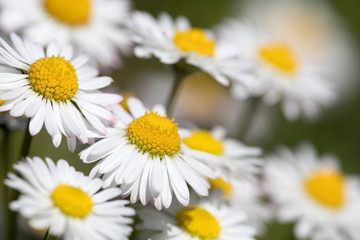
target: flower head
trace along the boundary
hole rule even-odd
[[[0,74],[0,99],[7,101],[0,106],[0,112],[9,111],[11,116],[16,117],[25,116],[31,119],[29,130],[32,135],[36,135],[44,125],[52,138],[54,144],[57,148],[61,142],[62,135],[66,136],[70,151],[74,151],[77,139],[86,144],[91,138],[105,134],[107,125],[116,121],[114,116],[106,107],[122,100],[120,95],[101,93],[99,89],[109,85],[113,80],[108,77],[97,77],[97,70],[87,66],[87,59],[84,55],[74,58],[71,46],[60,48],[54,42],[45,49],[27,40],[24,41],[12,33],[11,38],[15,48],[10,47],[4,40],[0,39],[0,62],[6,66]]]
[[[181,141],[178,127],[174,119],[168,119],[163,106],[157,105],[151,111],[146,109],[138,99],[130,97],[127,102],[130,113],[118,106],[117,113],[119,121],[115,128],[108,130],[107,136],[81,152],[80,157],[85,163],[99,161],[90,174],[103,175],[105,187],[112,185],[120,185],[124,196],[130,195],[130,201],[133,203],[140,200],[144,206],[151,200],[158,209],[169,207],[172,201],[173,193],[182,205],[187,205],[190,199],[189,190],[187,184],[198,194],[202,196],[207,196],[210,185],[206,179],[215,177],[213,168],[207,166],[209,161],[219,161],[217,157],[209,153],[198,151],[192,155],[193,150],[184,147]]]
[[[62,236],[66,239],[120,239],[127,239],[133,229],[127,225],[132,223],[132,219],[128,217],[135,214],[134,210],[125,206],[129,202],[126,200],[109,200],[120,195],[121,191],[115,188],[109,188],[104,190],[100,190],[103,183],[100,179],[88,177],[77,171],[64,160],[60,160],[55,164],[51,159],[47,158],[44,161],[38,157],[23,159],[13,166],[19,173],[21,177],[10,172],[5,182],[6,185],[19,191],[21,195],[18,199],[10,203],[10,208],[14,211],[18,211],[29,220],[30,226],[38,230],[50,228],[50,234],[57,236]]]
[[[294,152],[284,147],[278,149],[277,153],[268,157],[268,163],[265,168],[265,185],[267,192],[275,203],[277,207],[278,218],[284,222],[295,221],[295,236],[302,239],[310,238],[316,240],[321,239],[338,240],[347,239],[358,239],[360,235],[356,225],[359,221],[360,202],[359,179],[347,177],[339,168],[338,162],[333,156],[327,155],[319,157],[311,145],[307,144],[302,144]]]
[[[104,67],[113,67],[118,65],[121,61],[117,49],[129,54],[130,42],[128,38],[127,30],[123,26],[129,15],[130,4],[128,0],[37,0],[25,2],[21,0],[6,0],[0,2],[1,9],[0,20],[0,27],[7,32],[18,31],[25,35],[28,38],[43,45],[47,45],[52,41],[56,40],[62,45],[72,44],[78,52],[82,52],[92,56],[92,60]]]

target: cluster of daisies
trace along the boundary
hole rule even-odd
[[[167,115],[167,109],[162,105],[148,106],[136,97],[123,98],[118,94],[101,91],[113,82],[112,78],[99,75],[97,68],[109,70],[121,66],[121,55],[134,53],[139,58],[154,57],[185,75],[194,70],[201,70],[223,85],[228,86],[232,95],[239,99],[259,98],[266,104],[281,103],[284,115],[290,120],[303,116],[309,119],[317,117],[323,108],[331,106],[336,101],[336,91],[320,69],[300,57],[292,43],[277,38],[256,27],[238,20],[227,20],[212,31],[192,27],[185,17],[172,18],[164,12],[156,18],[145,12],[131,11],[128,0],[0,0],[0,27],[5,37],[0,39],[0,111],[13,118],[28,118],[28,130],[31,136],[37,135],[44,127],[49,134],[55,147],[59,146],[64,136],[70,152],[75,151],[78,141],[83,145],[79,157],[83,163],[96,163],[88,176],[73,167],[65,160],[24,156],[13,167],[17,174],[10,171],[4,181],[5,185],[20,192],[20,196],[9,203],[9,208],[25,217],[31,227],[65,239],[127,239],[131,236],[138,239],[247,240],[254,239],[266,232],[266,223],[275,220],[294,223],[294,234],[298,239],[331,240],[360,240],[360,181],[355,177],[349,177],[342,173],[337,159],[329,155],[319,156],[309,143],[302,144],[294,151],[282,146],[275,154],[264,154],[261,148],[248,146],[236,139],[228,138],[225,128],[216,126],[209,130],[198,128],[184,128]]]

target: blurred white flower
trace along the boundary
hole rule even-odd
[[[142,222],[136,227],[140,231],[139,240],[143,236],[150,240],[154,239],[195,240],[203,239],[220,240],[234,239],[243,240],[253,240],[256,232],[255,228],[249,225],[247,221],[247,215],[242,211],[233,208],[223,201],[219,194],[214,193],[208,198],[199,199],[197,198],[192,198],[190,205],[185,207],[174,204],[170,208],[160,212],[155,209],[150,207],[140,208],[137,212]]]
[[[356,77],[358,73],[359,58],[351,34],[336,13],[326,1],[305,1],[297,0],[293,1],[283,0],[260,0],[256,1],[241,1],[240,7],[234,7],[232,13],[253,22],[273,35],[284,40],[291,43],[301,58],[320,67],[328,79],[336,86],[336,90],[340,98],[347,98],[352,95],[348,93],[355,93]]]
[[[263,196],[263,192],[262,187],[259,181],[252,181],[241,179],[232,178],[231,180],[227,181],[220,177],[213,180],[209,179],[211,190],[214,191],[221,190],[223,198],[231,204],[232,208],[246,212],[248,215],[248,221],[250,225],[254,226],[257,230],[257,235],[261,235],[265,228],[265,223],[271,219],[273,214],[272,209],[269,204],[261,200]]]
[[[27,40],[24,41],[14,34],[10,35],[15,48],[10,47],[4,40],[0,38],[0,61],[7,69],[3,69],[0,73],[0,99],[7,101],[0,106],[0,112],[9,111],[10,116],[17,117],[25,116],[31,118],[29,130],[31,135],[36,135],[44,125],[51,136],[56,148],[60,145],[63,133],[67,139],[69,150],[73,152],[75,150],[77,137],[83,143],[88,143],[89,139],[99,135],[106,135],[106,125],[115,121],[115,116],[105,107],[121,100],[121,95],[101,93],[98,89],[108,86],[113,80],[108,77],[97,77],[97,70],[86,65],[88,57],[82,56],[73,58],[73,48],[69,46],[61,48],[52,42],[45,50],[41,47]]]
[[[224,38],[228,39],[228,44],[232,45],[233,50],[244,61],[252,65],[252,72],[257,82],[257,86],[252,95],[262,95],[265,103],[269,104],[273,104],[281,101],[284,114],[290,120],[297,119],[302,113],[306,118],[312,119],[318,116],[321,108],[331,106],[334,102],[336,95],[332,85],[329,80],[324,77],[318,66],[304,60],[300,57],[291,43],[285,40],[269,34],[263,30],[257,29],[249,24],[235,20],[229,20],[219,28],[219,34]],[[242,95],[242,89],[238,94],[239,89],[233,88],[233,92],[235,96]]]
[[[253,78],[248,72],[250,65],[238,58],[236,56],[226,43],[218,42],[211,32],[203,30],[199,28],[192,28],[188,20],[184,16],[179,16],[174,20],[166,13],[161,13],[157,19],[145,12],[135,12],[132,16],[129,27],[132,31],[134,41],[137,45],[134,50],[136,56],[143,58],[150,58],[152,55],[158,58],[162,63],[169,64],[179,63],[183,59],[186,63],[199,68],[209,74],[216,80],[223,85],[227,86],[231,83],[241,87],[243,89],[244,95],[248,95],[247,88],[253,88],[254,82]]]
[[[280,221],[285,222],[295,222],[295,227],[294,232],[296,237],[302,239],[325,240],[353,240],[360,239],[360,233],[358,229],[358,224],[360,221],[360,182],[358,178],[348,177],[342,173],[339,168],[337,159],[333,156],[329,155],[319,156],[311,145],[307,144],[303,144],[298,147],[294,153],[286,147],[281,147],[275,154],[268,157],[268,163],[265,167],[265,174],[264,183],[267,191],[271,198],[277,206],[277,214]]]
[[[127,102],[129,113],[118,105],[114,110],[120,120],[114,128],[109,128],[107,136],[80,153],[80,157],[86,164],[100,160],[89,175],[103,175],[104,187],[120,184],[124,197],[130,195],[130,201],[134,203],[139,200],[144,206],[151,200],[157,209],[168,208],[172,201],[173,192],[182,205],[188,205],[190,198],[188,184],[201,196],[208,196],[209,183],[206,178],[215,178],[214,170],[209,167],[211,161],[221,161],[216,156],[208,153],[184,148],[179,135],[177,125],[174,121],[167,118],[164,107],[158,104],[150,111],[145,108],[141,101],[131,96]]]
[[[207,152],[217,156],[222,160],[219,162],[208,163],[212,164],[212,168],[216,170],[216,176],[219,176],[229,182],[233,178],[255,180],[257,174],[260,172],[263,161],[261,158],[262,150],[257,147],[250,147],[245,145],[239,141],[230,138],[226,138],[226,131],[224,127],[216,126],[211,131],[201,130],[195,130],[191,131],[186,129],[180,129],[180,135],[185,147],[195,150]]]
[[[0,27],[7,32],[17,31],[32,40],[44,45],[46,45],[55,39],[62,45],[70,44],[74,46],[78,53],[85,53],[91,56],[99,64],[105,67],[116,67],[121,63],[118,51],[118,49],[125,53],[130,51],[130,42],[127,31],[122,25],[128,18],[131,3],[127,0],[30,0],[26,1],[20,0],[0,0],[1,9],[0,16]]]
[[[10,208],[14,211],[18,211],[29,220],[30,226],[41,231],[49,227],[51,235],[58,236],[63,236],[65,240],[82,239],[80,240],[99,239],[127,239],[133,229],[129,225],[134,221],[128,217],[136,214],[133,209],[125,206],[129,202],[126,200],[109,200],[120,195],[121,190],[116,188],[109,188],[104,190],[100,190],[103,184],[102,180],[84,176],[82,172],[78,172],[64,160],[59,160],[56,165],[51,159],[47,158],[44,161],[37,157],[23,159],[13,166],[22,177],[9,172],[8,177],[5,181],[6,185],[21,192],[20,198],[10,203]]]

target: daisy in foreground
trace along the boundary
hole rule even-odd
[[[359,225],[360,219],[360,196],[359,179],[345,176],[340,170],[338,166],[338,161],[332,156],[326,155],[319,157],[311,145],[305,144],[299,146],[295,152],[283,147],[278,150],[276,154],[268,158],[268,164],[265,169],[265,182],[268,193],[276,204],[278,209],[278,217],[280,221],[286,222],[295,221],[295,229],[294,233],[296,237],[301,239],[324,240],[353,240],[360,239]]]
[[[64,160],[59,160],[56,165],[51,159],[47,158],[44,161],[37,157],[31,158],[28,157],[13,166],[23,178],[12,173],[8,173],[8,179],[4,180],[6,185],[17,190],[21,193],[20,198],[10,203],[10,207],[13,211],[17,211],[27,218],[31,227],[39,230],[49,228],[51,235],[58,236],[63,236],[65,240],[80,239],[84,240],[93,239],[127,239],[132,230],[129,225],[133,220],[129,217],[134,215],[135,211],[131,208],[125,206],[129,202],[126,200],[110,200],[120,195],[121,191],[117,188],[109,188],[104,190],[100,190],[103,183],[101,179],[84,176],[82,172],[78,172]]]
[[[209,74],[216,80],[223,85],[227,86],[231,83],[243,90],[243,94],[246,95],[248,89],[252,89],[256,84],[255,79],[247,73],[249,66],[234,55],[232,50],[228,48],[226,43],[217,42],[210,32],[197,28],[192,28],[188,20],[184,16],[179,16],[174,20],[166,13],[161,13],[157,19],[145,12],[136,12],[132,14],[129,26],[133,36],[133,40],[137,45],[134,50],[135,56],[143,58],[149,58],[153,55],[163,63],[168,64],[175,64],[179,63],[178,66],[183,67],[182,60],[191,65],[199,68]]]
[[[157,209],[168,208],[172,201],[173,191],[180,204],[187,206],[190,200],[188,184],[201,196],[207,196],[210,185],[206,178],[215,178],[214,170],[209,167],[211,162],[220,161],[216,156],[205,152],[184,148],[179,134],[177,124],[166,116],[164,107],[159,105],[155,106],[152,111],[147,110],[138,98],[130,97],[127,102],[129,112],[119,107],[117,111],[119,121],[115,128],[109,129],[106,137],[92,145],[80,153],[80,157],[85,163],[89,163],[100,160],[89,175],[103,175],[105,187],[112,185],[120,185],[124,197],[131,195],[130,200],[133,204],[140,199],[141,203],[145,205],[151,200]]]
[[[195,130],[191,131],[186,129],[181,129],[180,134],[185,148],[211,153],[219,157],[222,161],[218,162],[213,162],[213,168],[217,170],[217,174],[216,175],[228,181],[233,178],[240,179],[255,179],[256,175],[260,172],[260,168],[263,163],[263,159],[261,158],[262,150],[256,147],[249,147],[234,139],[226,138],[226,131],[223,127],[217,126],[210,131],[204,130]],[[200,156],[195,156],[193,157],[197,158]]]
[[[160,212],[150,207],[144,207],[137,210],[139,218],[143,221],[137,227],[141,235],[146,236],[148,240],[163,239],[186,240],[253,240],[256,232],[254,228],[247,223],[247,216],[244,212],[236,210],[221,200],[219,194],[215,193],[204,199],[193,198],[189,206],[185,207],[174,204],[170,208]]]
[[[291,42],[275,37],[239,21],[234,20],[227,22],[220,27],[218,33],[226,40],[229,45],[228,47],[248,64],[252,65],[252,73],[258,83],[252,94],[255,95],[262,95],[265,103],[270,105],[281,101],[284,115],[290,120],[296,119],[302,114],[309,119],[317,117],[322,107],[330,107],[334,102],[336,95],[331,82],[324,76],[328,71],[311,62],[301,57]],[[233,88],[233,92],[235,96],[243,96],[243,89]]]
[[[36,135],[44,124],[54,143],[57,148],[61,143],[62,133],[66,136],[70,151],[74,151],[77,137],[83,143],[87,143],[90,137],[106,134],[106,125],[115,121],[114,115],[106,108],[122,99],[120,95],[102,93],[97,90],[111,84],[112,79],[108,77],[97,77],[97,70],[86,65],[88,57],[82,56],[74,58],[72,48],[68,46],[60,49],[56,44],[51,44],[45,49],[29,41],[20,39],[17,35],[11,33],[11,38],[15,48],[10,47],[4,40],[0,38],[0,62],[8,68],[0,73],[0,100],[7,100],[0,107],[0,112],[9,111],[11,116],[18,117],[24,116],[31,118],[29,128],[31,135]]]
[[[1,9],[0,20],[0,27],[7,32],[21,32],[27,37],[43,45],[49,44],[51,41],[56,40],[62,45],[71,44],[78,50],[92,56],[98,63],[104,66],[117,66],[120,60],[119,55],[116,50],[119,49],[124,52],[128,51],[130,44],[127,32],[122,25],[128,18],[130,7],[129,0],[32,0],[28,1],[18,0],[0,0]]]

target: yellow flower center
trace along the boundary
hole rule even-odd
[[[321,168],[323,169],[317,170],[304,180],[304,186],[308,194],[315,200],[319,203],[328,207],[333,208],[339,208],[343,206],[345,196],[344,191],[344,178],[342,174],[334,170]]]
[[[279,70],[285,73],[290,74],[294,74],[296,71],[298,67],[298,62],[296,57],[293,51],[290,47],[290,46],[284,43],[270,43],[272,44],[267,44],[260,47],[259,50],[259,54],[261,58],[262,59],[267,63]]]
[[[70,99],[74,96],[78,89],[78,80],[76,70],[72,64],[67,60],[63,57],[57,56],[58,57],[53,56],[39,59],[31,65],[29,69],[29,73],[30,83],[34,91],[40,94],[45,98],[51,98],[55,100],[64,101]]]
[[[218,237],[220,233],[221,228],[219,223],[217,219],[210,213],[206,210],[200,207],[193,207],[189,208],[185,208],[178,212],[176,217],[178,224],[190,234],[195,237],[197,237],[203,240],[214,239]]]
[[[181,140],[178,132],[177,123],[174,123],[174,119],[171,120],[166,117],[161,116],[157,113],[152,111],[150,113],[146,112],[145,115],[133,120],[128,126],[127,132],[129,139],[131,143],[136,145],[139,149],[145,152],[149,152],[151,155],[160,156],[160,157],[165,155],[172,156],[180,150]]]
[[[77,26],[86,24],[89,21],[91,13],[91,0],[44,0],[44,6],[47,12],[55,18],[60,21],[67,24]]]
[[[60,184],[51,192],[51,197],[55,206],[59,207],[62,212],[67,215],[75,217],[84,218],[90,213],[93,206],[93,202],[89,195],[81,189],[72,186]]]
[[[6,102],[8,100],[0,100],[0,106]]]
[[[216,179],[208,179],[208,180],[210,184],[212,189],[213,189],[217,188],[222,190],[225,195],[226,196],[230,196],[232,192],[233,189],[231,184],[228,182],[224,181],[221,177],[217,177]]]
[[[196,52],[200,55],[213,55],[215,50],[215,42],[207,36],[205,32],[200,29],[196,28],[192,28],[194,29],[187,30],[181,31],[183,30],[177,30],[172,40],[175,45],[181,50],[187,52]]]
[[[222,154],[224,150],[224,147],[221,141],[218,140],[213,137],[210,132],[203,130],[195,130],[197,131],[193,131],[192,135],[189,137],[184,138],[183,141],[187,146],[193,149],[202,151],[218,155]]]

